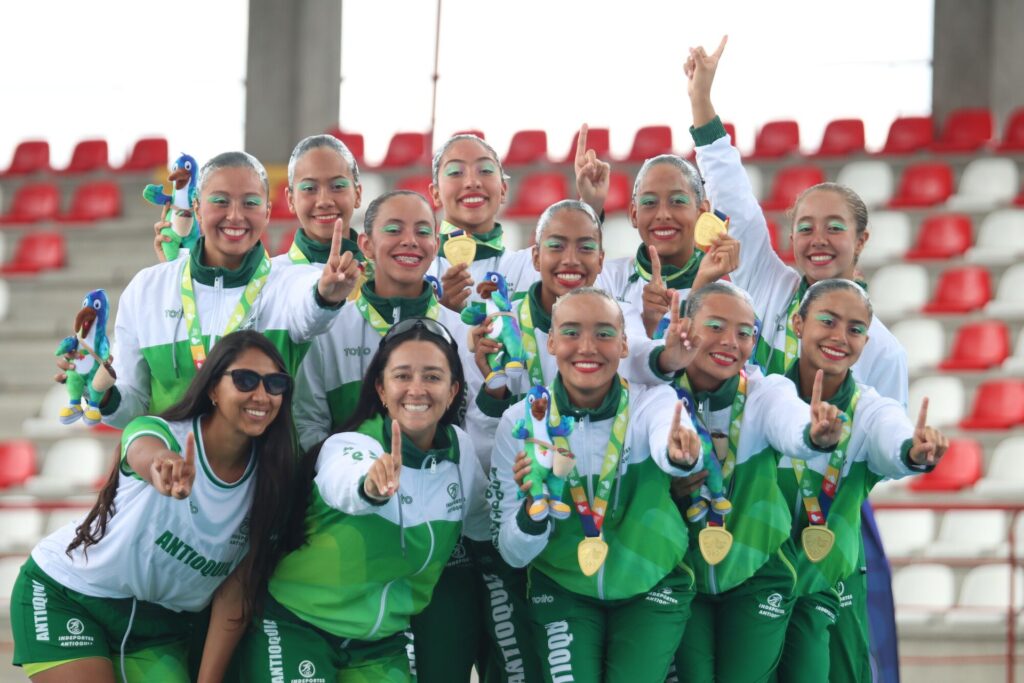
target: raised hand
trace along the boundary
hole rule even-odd
[[[673,464],[683,468],[690,468],[696,463],[701,453],[702,447],[701,441],[696,431],[681,426],[681,415],[683,408],[682,401],[677,401],[668,437],[668,457]]]
[[[922,402],[913,437],[913,443],[908,455],[910,459],[915,465],[932,467],[938,463],[948,448],[949,444],[948,438],[936,429],[926,425],[929,400],[926,396]]]
[[[392,429],[391,448],[390,453],[384,453],[374,461],[364,480],[364,490],[367,496],[376,500],[388,500],[398,491],[400,474],[402,465],[401,442],[401,430],[397,420],[392,420]]]
[[[718,65],[728,40],[728,35],[722,37],[719,47],[709,56],[703,47],[690,48],[688,57],[684,65],[684,71],[688,80],[688,93],[692,100],[696,96],[710,97],[711,88]]]
[[[159,263],[167,262],[167,258],[162,249],[162,244],[172,242],[171,236],[161,234],[161,231],[166,228],[172,228],[171,222],[164,220],[162,212],[161,219],[154,224],[155,236],[153,246]]]
[[[665,346],[658,359],[659,368],[663,373],[670,374],[683,369],[691,363],[696,355],[701,341],[699,337],[691,337],[691,320],[680,315],[680,294],[677,290],[673,290],[669,313],[670,323],[665,333]]]
[[[183,499],[189,496],[196,475],[195,462],[195,443],[193,434],[189,433],[186,438],[184,458],[170,450],[165,450],[152,460],[150,471],[152,485],[160,494],[178,499]]]
[[[461,263],[448,268],[441,278],[443,295],[440,302],[445,307],[456,312],[461,312],[465,306],[467,300],[471,293],[474,282],[469,269],[469,264]]]
[[[693,285],[692,289],[696,290],[707,284],[719,280],[734,271],[740,264],[740,241],[727,234],[721,234],[713,240],[706,254],[700,263]]]
[[[837,445],[841,435],[843,422],[843,413],[835,406],[822,400],[823,371],[819,369],[816,373],[812,393],[810,408],[810,437],[813,444],[819,448],[827,449]]]
[[[587,148],[588,125],[584,123],[579,130],[576,153],[574,162],[577,191],[582,201],[591,206],[598,215],[604,208],[609,186],[610,164],[598,159],[595,151]]]
[[[321,298],[329,303],[336,305],[340,304],[346,300],[357,284],[360,270],[358,262],[350,251],[340,255],[342,241],[346,230],[344,220],[340,218],[335,223],[329,257],[323,269],[317,287]]]
[[[642,298],[643,304],[642,319],[649,337],[653,334],[661,320],[669,310],[671,303],[671,296],[662,279],[662,268],[659,256],[655,248],[648,246],[648,251],[651,263],[651,279],[643,288]]]

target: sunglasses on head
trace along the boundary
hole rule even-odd
[[[262,375],[252,370],[246,369],[236,369],[224,373],[230,377],[236,389],[246,393],[255,391],[262,380],[266,393],[273,396],[282,395],[291,388],[292,380],[288,373],[279,372]]]
[[[403,334],[417,328],[421,328],[431,334],[440,338],[452,347],[456,347],[455,341],[448,329],[440,323],[430,318],[422,317],[415,317],[402,320],[391,327],[381,340],[381,347],[391,339],[398,335]]]

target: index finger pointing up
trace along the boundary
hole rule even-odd
[[[927,413],[929,402],[928,398],[924,396],[917,421],[916,428],[917,430],[921,430],[925,429],[927,420]]]
[[[342,218],[338,218],[335,223],[332,237],[331,250],[329,253],[329,258],[338,258],[340,254],[342,241],[345,230],[344,220]]]
[[[823,383],[823,372],[820,368],[816,373],[812,391],[811,404],[812,409],[816,409],[821,402]]]
[[[680,294],[679,290],[672,290],[672,293],[670,309],[670,325],[673,325],[679,322],[680,318]]]
[[[397,420],[392,420],[391,457],[392,455],[393,466],[396,471],[400,469],[402,464],[401,443],[401,431],[400,426]]]
[[[711,55],[713,59],[717,61],[721,56],[724,50],[728,40],[728,35],[723,35],[719,45],[713,54]]]
[[[577,165],[581,165],[585,163],[585,159],[587,148],[588,124],[585,123],[581,125],[578,135],[575,160]]]
[[[186,436],[185,452],[184,456],[185,465],[190,468],[194,468],[195,454],[195,442],[193,434],[191,432]]]
[[[662,284],[662,268],[659,255],[656,249],[648,245],[648,251],[651,263],[651,282],[653,283]]]

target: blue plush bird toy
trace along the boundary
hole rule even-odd
[[[480,325],[491,315],[491,332],[486,337],[501,342],[503,348],[497,353],[487,355],[487,362],[491,369],[484,381],[488,388],[501,388],[507,386],[510,379],[516,379],[526,372],[526,356],[522,341],[522,333],[516,316],[512,309],[511,296],[505,278],[499,273],[490,271],[485,274],[484,280],[478,284],[477,291],[483,301],[472,303],[461,312],[461,320],[469,325]]]
[[[172,164],[168,179],[172,186],[171,195],[165,194],[163,184],[147,184],[143,191],[143,199],[161,207],[161,221],[170,221],[173,227],[161,229],[161,234],[171,239],[161,244],[166,260],[175,260],[181,249],[191,249],[199,238],[199,226],[192,213],[192,207],[196,194],[198,175],[198,165],[195,159],[187,154],[181,154]]]
[[[75,366],[66,372],[66,386],[70,403],[60,410],[59,417],[62,424],[71,424],[81,418],[87,425],[97,425],[101,419],[99,404],[104,392],[93,388],[93,380],[102,366],[113,377],[114,373],[110,363],[110,345],[106,329],[109,316],[109,305],[105,290],[99,289],[88,293],[82,303],[82,307],[76,316],[74,324],[74,335],[66,337],[59,345],[55,355],[67,357]],[[86,407],[82,405],[83,397],[87,398]]]

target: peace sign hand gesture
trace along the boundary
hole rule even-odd
[[[184,499],[189,496],[196,472],[195,465],[195,443],[193,434],[189,433],[186,438],[184,459],[177,453],[166,449],[153,460],[150,471],[152,485],[160,494],[178,499]]]
[[[350,251],[340,255],[341,244],[346,230],[343,219],[339,218],[335,223],[329,257],[323,269],[317,287],[317,291],[323,300],[334,305],[338,305],[345,301],[354,289],[359,277],[360,266]]]
[[[668,438],[668,457],[672,464],[685,469],[692,468],[699,458],[702,448],[701,441],[695,430],[681,427],[681,415],[683,408],[682,400],[676,404]]]
[[[670,318],[670,323],[665,333],[665,346],[658,359],[659,369],[666,374],[671,374],[683,369],[689,365],[696,356],[701,340],[698,336],[691,337],[691,320],[681,316],[680,307],[680,295],[678,290],[673,290],[669,312]]]
[[[385,501],[391,498],[398,491],[400,474],[402,465],[401,442],[401,430],[397,420],[392,420],[392,429],[391,448],[390,453],[384,453],[374,461],[364,480],[364,492],[370,499],[378,501]]]
[[[812,393],[810,408],[810,438],[813,444],[820,449],[830,449],[838,443],[841,435],[844,416],[838,407],[822,400],[823,371],[819,369],[816,373]]]
[[[584,123],[579,130],[576,153],[574,162],[577,190],[581,200],[591,206],[598,215],[603,211],[609,187],[610,164],[598,159],[595,151],[587,148],[588,125]]]
[[[643,288],[642,299],[643,304],[642,317],[645,328],[649,337],[653,334],[661,320],[668,312],[672,301],[670,292],[666,287],[662,278],[662,268],[659,255],[654,247],[648,246],[647,250],[651,261],[651,279]]]
[[[929,400],[926,396],[922,402],[913,437],[913,442],[908,457],[915,465],[932,467],[936,465],[949,447],[949,439],[936,429],[926,425]]]

